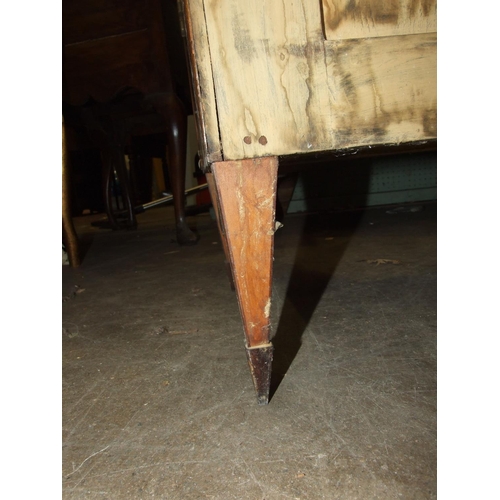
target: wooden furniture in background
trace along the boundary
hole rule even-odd
[[[194,244],[197,238],[187,226],[184,207],[187,121],[186,111],[176,89],[168,55],[161,0],[63,0],[63,100],[71,105],[83,107],[87,126],[100,134],[106,171],[104,195],[109,219],[114,228],[118,228],[120,224],[112,209],[110,180],[114,171],[118,174],[121,188],[125,190],[129,226],[135,226],[135,213],[130,197],[124,155],[125,144],[135,128],[147,128],[147,115],[153,110],[163,117],[167,140],[167,159],[175,209],[177,239],[180,244]]]
[[[71,211],[70,182],[69,170],[68,153],[65,125],[63,116],[62,123],[62,217],[63,239],[67,250],[69,262],[72,267],[79,267],[81,259],[79,252],[78,236],[77,235],[73,223]]]
[[[272,360],[269,321],[277,157],[309,157],[313,154],[340,156],[363,153],[404,144],[414,147],[435,147],[437,103],[436,92],[436,0],[393,0],[389,2],[370,0],[285,0],[278,2],[263,0],[182,0],[185,22],[201,157],[204,170],[213,174],[212,192],[217,199],[220,228],[232,269],[246,336],[246,347],[259,403],[267,403]]]

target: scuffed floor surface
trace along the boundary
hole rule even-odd
[[[155,209],[139,216],[139,230],[116,232],[90,228],[90,218],[78,218],[78,233],[93,240],[79,270],[63,268],[63,498],[68,499],[290,499],[436,499],[436,207],[427,204],[421,212],[387,214],[384,208],[357,214],[288,217],[276,236],[272,315],[275,354],[274,393],[269,406],[257,406],[244,350],[243,335],[235,294],[230,288],[215,222],[208,214],[189,219],[202,239],[196,247],[179,247],[173,241],[171,208]]]

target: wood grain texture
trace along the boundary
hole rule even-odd
[[[212,171],[218,196],[220,212],[227,240],[230,261],[245,332],[247,347],[251,348],[268,345],[270,332],[270,317],[272,269],[278,159],[274,157],[246,160],[217,162],[212,165]]]
[[[336,108],[343,110],[337,114],[333,137],[334,143],[340,146],[379,144],[385,142],[408,142],[425,138],[429,139],[437,137],[437,103],[436,34],[416,35],[364,39],[325,43],[328,84],[331,93],[336,93]]]
[[[225,160],[332,150],[368,145],[397,143],[432,139],[436,137],[436,34],[426,34],[333,41],[325,41],[320,3],[307,0],[284,0],[280,2],[223,0],[203,0],[223,155]]]
[[[190,63],[190,73],[193,97],[193,107],[196,122],[202,167],[205,171],[212,162],[223,160],[222,156],[214,86],[213,80],[210,49],[208,39],[203,0],[184,0],[181,4],[181,14],[184,18],[186,28],[188,56]]]
[[[427,33],[437,31],[437,0],[321,0],[325,37],[330,40],[362,38]]]

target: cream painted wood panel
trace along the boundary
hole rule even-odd
[[[388,36],[437,32],[437,0],[322,0],[324,27],[326,38],[332,40]]]
[[[283,0],[279,2],[264,0],[203,0],[208,45],[214,86],[218,125],[224,161],[263,156],[334,150],[365,145],[388,144],[431,139],[436,138],[436,33],[333,41],[325,40],[320,1],[302,0]]]
[[[378,144],[382,142],[410,142],[417,139],[436,138],[437,107],[436,96],[437,79],[436,58],[436,34],[431,34],[339,41],[325,43],[329,90],[331,95],[335,95],[335,125],[332,139],[336,146],[341,148],[356,145]]]

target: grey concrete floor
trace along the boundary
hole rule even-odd
[[[436,206],[428,203],[421,212],[388,215],[385,208],[340,215],[290,215],[276,235],[272,315],[275,355],[272,398],[268,406],[257,406],[244,349],[242,328],[235,294],[230,289],[216,224],[207,213],[189,219],[201,237],[196,247],[179,247],[173,240],[172,208],[155,209],[140,215],[137,231],[111,232],[90,227],[91,216],[77,219],[78,232],[90,245],[80,269],[63,268],[63,499],[269,499],[436,499]],[[372,263],[377,259],[395,260],[400,263]]]

